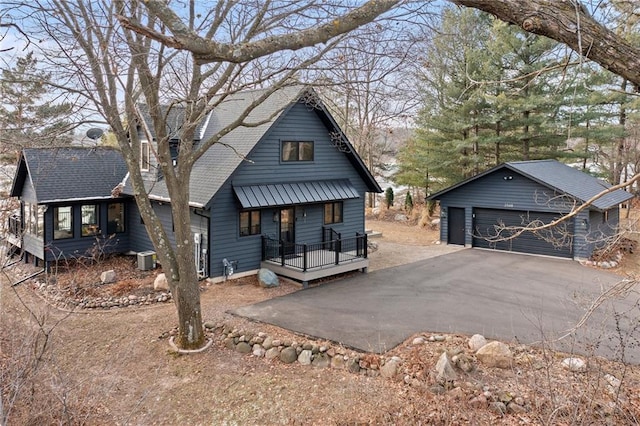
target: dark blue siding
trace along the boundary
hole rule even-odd
[[[211,213],[211,233],[210,276],[222,276],[222,258],[238,262],[238,271],[247,271],[259,268],[261,257],[261,235],[239,237],[239,212],[241,208],[233,193],[232,185],[242,185],[295,182],[348,178],[361,196],[357,199],[343,200],[343,223],[330,225],[344,237],[355,236],[356,232],[364,233],[364,195],[367,189],[366,185],[346,156],[332,145],[327,127],[322,123],[315,111],[301,104],[295,104],[253,150],[248,157],[251,162],[243,162],[213,199]],[[296,206],[295,238],[298,244],[321,242],[324,220],[324,204],[312,204]],[[314,141],[314,160],[310,162],[281,162],[280,141]],[[274,220],[274,213],[278,212],[280,208],[269,208],[261,210],[261,234],[278,238],[278,224]]]
[[[465,208],[465,223],[466,245],[472,245],[473,208],[481,208],[516,211],[549,212],[562,214],[567,213],[575,206],[573,200],[559,195],[547,187],[508,169],[501,169],[470,182],[440,196],[441,214],[441,230],[440,237],[443,242],[447,241],[448,231],[447,208],[452,207]],[[604,214],[596,211],[583,211],[577,214],[571,226],[574,230],[573,251],[575,258],[585,258],[589,257],[596,241],[602,241],[604,235],[611,235],[616,230],[619,218],[617,207],[609,210],[608,221],[604,222]]]
[[[132,202],[128,212],[130,243],[130,248],[132,251],[139,252],[146,251],[154,249],[147,232],[145,226],[141,221],[139,210],[135,202]]]
[[[94,253],[101,253],[105,254],[129,251],[129,236],[128,229],[130,221],[125,220],[125,232],[107,235],[107,208],[110,203],[121,202],[125,203],[125,217],[127,217],[129,206],[127,200],[110,201],[99,200],[101,201],[84,201],[80,203],[63,203],[50,205],[45,214],[45,260],[49,261],[90,256]],[[54,207],[73,205],[73,238],[54,240],[53,235]],[[93,236],[81,237],[81,206],[88,204],[99,204],[99,223],[101,234]]]

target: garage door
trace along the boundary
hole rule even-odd
[[[489,248],[498,250],[572,258],[573,227],[573,220],[569,220],[554,229],[541,231],[538,235],[527,231],[512,239],[502,239],[514,234],[514,232],[503,227],[521,227],[537,220],[547,224],[557,218],[559,214],[549,213],[475,208],[474,213],[474,228],[473,247]]]

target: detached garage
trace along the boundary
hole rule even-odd
[[[588,258],[595,247],[617,231],[619,220],[619,205],[634,196],[623,190],[616,190],[599,198],[575,216],[547,229],[532,233],[523,228],[551,223],[610,187],[608,183],[554,160],[540,160],[505,163],[430,196],[430,200],[439,200],[441,211],[440,239],[444,242],[482,248],[568,258]]]

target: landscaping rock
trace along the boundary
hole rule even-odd
[[[455,355],[451,358],[452,363],[466,373],[470,373],[474,369],[474,365],[471,358],[463,353]]]
[[[333,368],[340,369],[344,369],[346,365],[344,358],[341,356],[335,356],[331,358],[331,367]]]
[[[349,372],[354,373],[359,373],[360,369],[359,360],[355,359],[351,359],[347,361],[347,368]]]
[[[486,397],[484,395],[480,395],[476,397],[475,397],[470,400],[469,399],[468,405],[471,407],[478,408],[482,408],[486,407],[488,402]]]
[[[116,274],[114,270],[110,270],[102,272],[100,277],[102,284],[107,284],[114,283],[116,280]]]
[[[610,394],[615,395],[619,392],[621,384],[621,380],[610,374],[605,374],[604,378],[607,382],[607,390]]]
[[[528,411],[527,410],[526,408],[514,402],[510,402],[506,407],[508,413],[513,414],[524,414]]]
[[[451,363],[446,352],[443,352],[437,362],[435,367],[437,374],[437,380],[441,383],[445,383],[450,382],[455,380],[457,376]]]
[[[473,351],[475,352],[487,344],[487,340],[486,339],[483,335],[479,334],[475,334],[469,339],[468,344],[469,348]]]
[[[406,215],[402,214],[397,214],[394,216],[394,220],[397,221],[402,222],[406,222],[408,219]]]
[[[273,359],[277,358],[280,354],[280,351],[278,347],[271,347],[270,349],[266,350],[265,354],[265,358],[270,360]]]
[[[236,342],[235,344],[234,338],[230,337],[226,337],[228,338],[225,338],[224,343],[225,347],[229,349],[235,349]]]
[[[572,372],[586,372],[587,368],[586,362],[580,358],[574,357],[566,358],[562,361],[562,367]]]
[[[310,350],[302,350],[298,357],[297,358],[298,362],[302,365],[310,365],[312,361],[312,351]]]
[[[264,356],[266,351],[265,350],[260,344],[254,344],[252,350],[253,355],[257,357],[262,357]]]
[[[507,413],[507,408],[505,404],[499,401],[495,401],[497,402],[494,402],[489,405],[489,409],[495,413],[500,415],[503,416]]]
[[[286,347],[281,351],[279,356],[281,361],[284,363],[288,364],[292,363],[297,360],[297,354],[295,348],[291,347]]]
[[[205,328],[210,330],[215,328],[216,326],[216,324],[214,322],[210,321],[206,321],[204,324],[204,326]]]
[[[329,357],[329,356],[324,353],[320,353],[315,355],[314,356],[311,364],[315,367],[321,368],[325,368],[329,366],[331,361]]]
[[[242,353],[250,353],[252,350],[251,346],[248,343],[244,342],[240,342],[236,345],[235,349],[237,352]]]
[[[513,359],[512,353],[508,346],[502,342],[494,341],[485,345],[476,352],[476,356],[479,362],[488,367],[507,368],[511,367]]]
[[[277,275],[272,271],[266,268],[260,268],[258,272],[258,279],[261,286],[267,288],[273,288],[279,286],[279,281]]]
[[[426,338],[422,336],[420,336],[415,338],[414,338],[412,342],[412,345],[420,345],[425,343],[426,342]]]
[[[388,361],[380,368],[380,372],[382,376],[383,377],[389,379],[395,379],[397,375],[398,370],[399,362],[393,359],[392,359]]]
[[[165,291],[169,290],[169,286],[166,277],[165,273],[161,273],[155,278],[154,283],[154,290],[165,290]]]
[[[269,350],[270,349],[274,346],[273,343],[273,339],[270,337],[266,337],[263,342],[262,346],[263,346],[265,350]]]

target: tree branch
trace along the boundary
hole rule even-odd
[[[202,64],[220,61],[239,63],[245,62],[283,50],[296,50],[326,42],[337,36],[347,33],[370,22],[380,15],[390,10],[399,4],[401,0],[369,0],[363,5],[340,17],[334,19],[327,23],[296,32],[275,36],[271,36],[254,41],[239,44],[231,43],[220,43],[200,36],[188,28],[164,0],[149,0],[144,4],[152,14],[156,15],[171,32],[173,36],[164,35],[138,22],[133,18],[116,15],[122,26],[173,48],[192,52],[197,63]]]
[[[609,30],[593,19],[581,5],[572,0],[449,0],[455,4],[475,8],[492,14],[501,20],[520,26],[526,31],[536,34],[545,36],[565,44],[583,56],[599,64],[606,69],[630,81],[636,85],[640,85],[640,48],[633,46],[620,36]]]

